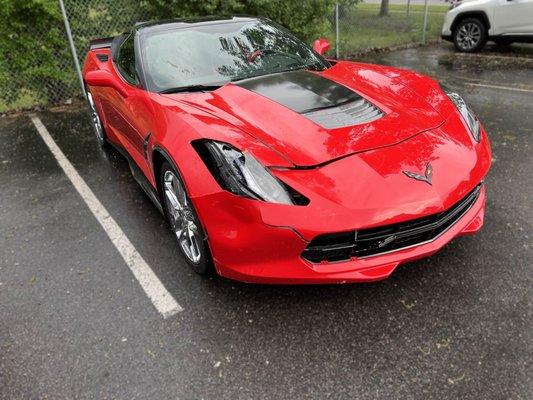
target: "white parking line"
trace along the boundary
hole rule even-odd
[[[91,212],[103,228],[110,239],[157,310],[165,319],[183,310],[162,283],[135,248],[120,227],[100,202],[57,145],[41,121],[36,115],[32,113],[31,119],[41,137],[70,181],[82,198]]]
[[[524,92],[529,93],[533,93],[533,89],[528,89],[512,87],[496,85],[485,84],[479,83],[473,83],[467,82],[466,85],[468,85],[478,87],[495,89],[513,91]]]

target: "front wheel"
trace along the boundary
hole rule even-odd
[[[485,26],[482,21],[476,18],[466,18],[459,22],[459,23],[454,30],[453,37],[455,47],[458,51],[465,52],[475,52],[481,49],[485,45],[487,38],[487,32]]]
[[[177,171],[166,161],[162,166],[160,176],[160,182],[164,199],[164,205],[165,213],[179,245],[180,250],[188,264],[196,273],[204,275],[211,272],[211,259],[207,243],[207,238],[195,211],[194,207],[187,193],[184,185]]]

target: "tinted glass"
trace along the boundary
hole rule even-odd
[[[160,91],[183,86],[221,84],[246,78],[278,72],[305,68],[324,69],[330,64],[287,30],[275,24],[262,21],[243,21],[185,27],[178,27],[172,24],[162,25],[142,31],[141,36],[142,59],[148,90]]]
[[[118,69],[121,74],[128,82],[132,84],[136,84],[137,82],[135,66],[134,38],[135,36],[131,33],[124,41],[120,47],[118,53],[116,62]]]

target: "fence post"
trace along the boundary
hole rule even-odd
[[[63,18],[67,36],[69,43],[74,63],[76,71],[82,91],[83,96],[86,97],[85,89],[82,76],[77,54],[71,31],[70,26],[67,15],[63,0],[59,0],[59,2]]]
[[[335,47],[336,59],[340,58],[339,57],[339,5],[340,4],[336,3],[335,8]]]
[[[424,5],[425,5],[424,12],[423,30],[422,35],[422,43],[426,44],[426,34],[427,26],[428,8],[428,0],[425,0]]]

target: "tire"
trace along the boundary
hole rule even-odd
[[[487,40],[487,29],[481,20],[477,18],[466,18],[461,20],[455,28],[453,34],[453,41],[456,49],[461,52],[475,52],[483,48]]]
[[[159,176],[163,209],[166,217],[177,240],[179,249],[188,265],[197,273],[201,275],[205,275],[210,274],[213,270],[211,257],[208,246],[207,237],[197,215],[193,204],[188,195],[184,184],[179,174],[168,162],[164,162],[161,168]]]
[[[105,130],[101,121],[102,121],[100,117],[89,88],[86,87],[86,97],[88,105],[90,121],[98,143],[100,147],[105,147],[107,143],[107,138]]]

